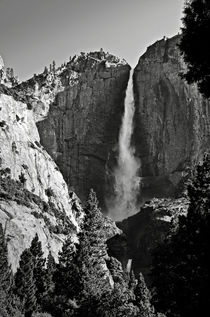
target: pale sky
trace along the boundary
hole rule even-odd
[[[15,72],[21,80],[29,78],[35,73],[39,73],[55,59],[57,67],[72,56],[82,51],[87,52],[101,48],[113,54],[126,59],[131,66],[135,66],[139,58],[145,51],[146,47],[165,36],[170,37],[179,32],[183,8],[184,0],[0,0],[0,54],[3,58],[6,65],[14,68]]]

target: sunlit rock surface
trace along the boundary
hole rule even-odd
[[[70,200],[67,186],[58,168],[50,156],[40,144],[39,134],[35,123],[33,111],[28,109],[26,104],[14,100],[13,97],[1,94],[0,99],[0,111],[1,117],[0,138],[1,150],[0,154],[1,160],[1,169],[9,168],[10,172],[11,178],[19,180],[21,176],[25,178],[25,188],[37,195],[42,199],[48,201],[47,189],[51,189],[52,193],[50,197],[56,207],[66,212],[76,226],[75,216],[73,216],[70,204]]]
[[[9,259],[14,272],[17,268],[22,251],[30,246],[31,241],[37,232],[46,257],[50,250],[57,261],[58,253],[68,234],[72,235],[74,242],[79,242],[77,234],[80,229],[80,225],[84,218],[84,214],[79,200],[73,190],[76,186],[78,194],[84,197],[91,187],[101,190],[100,183],[105,177],[105,165],[110,151],[117,140],[118,132],[114,122],[120,119],[123,109],[123,101],[130,68],[125,61],[100,51],[90,54],[82,54],[73,58],[69,63],[55,69],[46,70],[28,81],[12,87],[6,86],[4,80],[0,88],[0,221],[4,228],[8,243]],[[121,232],[107,216],[105,217],[106,240]],[[106,264],[107,253],[103,263],[103,271],[110,280],[111,285],[113,282]],[[72,149],[78,148],[78,142],[82,142],[83,150],[88,151],[81,153]],[[77,170],[78,162],[84,158],[82,170]],[[6,74],[2,60],[2,76]],[[86,184],[83,188],[78,180],[82,179],[82,184]],[[114,128],[116,140],[112,137]],[[88,172],[91,165],[93,173]],[[101,124],[102,118],[107,119]],[[87,141],[87,148],[83,148]],[[68,180],[68,185],[65,181],[64,178]],[[59,168],[54,161],[58,162]],[[110,141],[105,142],[103,138]]]
[[[50,156],[40,144],[39,134],[36,125],[33,111],[27,107],[25,103],[15,100],[6,89],[7,95],[3,93],[6,87],[1,87],[0,100],[0,172],[2,180],[1,183],[0,206],[0,221],[5,229],[8,238],[9,256],[14,271],[17,266],[21,252],[28,246],[37,231],[46,256],[49,250],[51,250],[56,259],[58,254],[65,236],[69,233],[76,236],[83,217],[83,213],[78,197],[72,192],[69,194],[68,188],[59,169]]]

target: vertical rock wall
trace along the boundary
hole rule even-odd
[[[98,198],[102,205],[104,201],[106,169],[106,165],[110,152],[117,143],[120,123],[123,110],[123,104],[130,68],[127,64],[112,65],[108,65],[104,62],[95,62],[87,65],[79,74],[77,82],[73,85],[67,85],[64,91],[58,93],[53,104],[50,105],[50,109],[46,119],[37,123],[42,145],[46,148],[48,152],[54,159],[58,165],[69,187],[75,191],[81,199],[85,199],[90,187],[96,191]]]
[[[185,67],[178,48],[179,36],[176,36],[170,39],[163,39],[157,42],[148,48],[146,52],[139,60],[134,72],[135,98],[136,111],[135,118],[135,123],[134,140],[138,155],[141,159],[142,164],[143,188],[143,195],[148,198],[152,196],[165,196],[173,194],[182,177],[190,167],[201,158],[203,153],[209,148],[210,134],[210,122],[209,103],[201,97],[195,85],[188,85],[179,75]]]

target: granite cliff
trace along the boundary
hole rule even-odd
[[[8,241],[9,257],[13,270],[16,270],[20,255],[24,249],[28,247],[37,231],[46,257],[50,249],[55,258],[56,258],[67,233],[70,232],[76,237],[83,214],[79,199],[73,192],[69,194],[67,186],[58,168],[50,156],[40,144],[40,140],[33,111],[24,103],[13,98],[12,94],[5,86],[1,86],[0,89],[0,195],[0,221],[3,225]]]
[[[11,70],[5,71],[2,59],[0,59],[0,78],[1,82],[0,95],[0,135],[1,149],[0,158],[1,180],[1,220],[10,236],[9,245],[11,257],[17,259],[12,263],[15,270],[21,250],[29,245],[35,231],[40,232],[46,255],[50,247],[56,258],[67,230],[72,230],[72,235],[78,232],[83,215],[81,205],[75,193],[84,201],[90,188],[94,188],[102,206],[104,206],[105,197],[112,189],[112,171],[116,164],[118,135],[123,111],[123,105],[130,69],[127,63],[102,50],[99,52],[83,53],[70,59],[70,61],[56,68],[54,63],[41,74],[37,75],[25,82],[19,84]],[[134,73],[135,113],[134,120],[135,126],[132,143],[135,147],[137,157],[141,159],[142,198],[174,196],[180,191],[182,181],[188,174],[193,165],[201,159],[203,154],[208,148],[210,139],[208,102],[203,99],[196,87],[187,85],[178,74],[185,68],[177,46],[179,35],[170,39],[163,39],[150,46],[140,59]],[[16,232],[17,242],[11,232]],[[17,243],[22,246],[17,248]]]
[[[187,198],[182,197],[186,187],[184,183],[190,176],[193,168],[203,157],[204,152],[209,151],[210,137],[210,125],[209,102],[202,97],[195,85],[189,85],[179,76],[186,66],[183,61],[178,48],[180,36],[176,36],[170,39],[163,39],[150,46],[145,53],[139,60],[134,72],[134,82],[135,108],[133,141],[136,151],[136,156],[141,159],[141,197],[143,201],[153,198],[142,206],[140,212],[116,224],[123,230],[124,235],[113,237],[109,242],[110,254],[118,258],[126,268],[128,260],[132,258],[132,267],[136,273],[143,272],[148,282],[152,261],[151,253],[155,245],[160,242],[171,229],[171,221],[177,221],[179,214],[186,214],[188,205]]]
[[[137,156],[141,158],[142,188],[142,193],[145,198],[170,196],[177,192],[181,179],[185,176],[195,163],[201,159],[204,152],[209,149],[210,135],[210,125],[209,102],[202,98],[197,89],[196,85],[188,85],[179,75],[185,67],[177,45],[179,41],[179,35],[169,39],[163,39],[150,46],[145,53],[139,60],[134,72],[135,102],[136,111],[135,116],[135,128],[133,141],[135,145]]]
[[[90,188],[94,189],[101,204],[103,207],[106,188],[106,167],[111,156],[112,151],[117,143],[121,118],[123,111],[123,103],[130,70],[130,66],[123,60],[117,58],[110,54],[101,51],[87,54],[83,53],[79,56],[75,56],[65,65],[51,71],[47,71],[18,86],[19,92],[23,97],[27,96],[28,100],[33,106],[33,110],[35,114],[41,143],[54,160],[59,167],[64,178],[70,188],[77,193],[82,200],[85,199]]]
[[[80,201],[72,189],[77,179],[77,174],[65,173],[65,167],[69,161],[59,157],[65,154],[59,152],[65,150],[66,142],[70,142],[78,134],[78,140],[84,138],[87,142],[87,146],[92,145],[90,156],[98,160],[98,153],[95,149],[99,150],[101,139],[93,139],[94,134],[89,124],[88,113],[95,114],[99,125],[99,114],[109,112],[105,109],[105,100],[109,98],[110,90],[116,89],[117,95],[111,99],[114,112],[114,107],[119,98],[123,99],[125,87],[121,90],[121,85],[126,85],[126,81],[129,71],[129,66],[124,62],[110,55],[107,59],[102,60],[105,53],[100,53],[89,55],[83,54],[72,59],[69,65],[63,65],[55,70],[54,66],[26,82],[19,84],[13,80],[12,74],[4,69],[4,62],[0,60],[1,79],[0,92],[0,221],[3,226],[8,242],[9,260],[12,265],[13,272],[17,268],[20,256],[23,250],[29,246],[33,238],[37,232],[46,257],[50,250],[56,259],[64,241],[69,233],[72,237],[72,241],[77,242],[77,237],[84,214]],[[105,218],[105,224],[107,229],[108,239],[120,231],[109,218]],[[113,79],[118,73],[117,68],[122,66],[123,83],[119,84]],[[73,171],[85,179],[87,175],[92,180],[92,174],[80,174],[77,169]],[[98,128],[102,138],[107,131],[102,124],[103,129]],[[86,91],[88,75],[93,79]],[[63,176],[53,159],[60,164],[60,169],[64,168]],[[68,178],[68,185],[62,176],[67,177],[72,176],[73,182]],[[76,167],[78,156],[73,157],[73,163]],[[97,164],[92,162],[91,168],[97,170]],[[104,100],[103,108],[101,110],[99,100]],[[88,130],[91,135],[90,141],[88,144]],[[109,139],[111,144],[111,136],[108,131]],[[70,151],[67,156],[75,154]],[[79,98],[84,102],[78,103]],[[95,103],[92,108],[92,99]],[[102,94],[104,89],[107,94]],[[86,193],[91,187],[87,187]]]
[[[124,61],[102,51],[75,56],[67,63],[57,68],[53,65],[42,73],[15,87],[15,91],[22,100],[32,106],[40,137],[40,142],[57,164],[69,188],[77,193],[83,201],[86,197],[89,188],[94,188],[103,207],[106,196],[110,195],[113,186],[112,171],[116,164],[118,135],[123,111],[123,103],[129,75],[130,66]],[[169,39],[163,39],[150,46],[145,53],[139,60],[134,72],[135,109],[133,143],[136,150],[136,156],[141,159],[142,195],[143,202],[148,198],[173,196],[179,192],[183,178],[187,177],[190,170],[194,164],[200,160],[210,141],[210,132],[208,107],[209,103],[202,98],[195,85],[188,85],[179,75],[185,66],[178,50],[179,35]]]

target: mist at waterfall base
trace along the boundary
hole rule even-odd
[[[119,136],[119,152],[118,157],[117,166],[114,171],[114,197],[108,200],[107,204],[109,212],[109,216],[115,221],[119,221],[128,217],[134,214],[139,211],[137,200],[140,190],[140,177],[138,176],[140,168],[140,160],[135,157],[135,149],[131,146],[131,141],[133,130],[133,120],[135,109],[134,105],[133,82],[133,71],[131,71],[126,93],[124,104],[124,112],[121,126]]]

